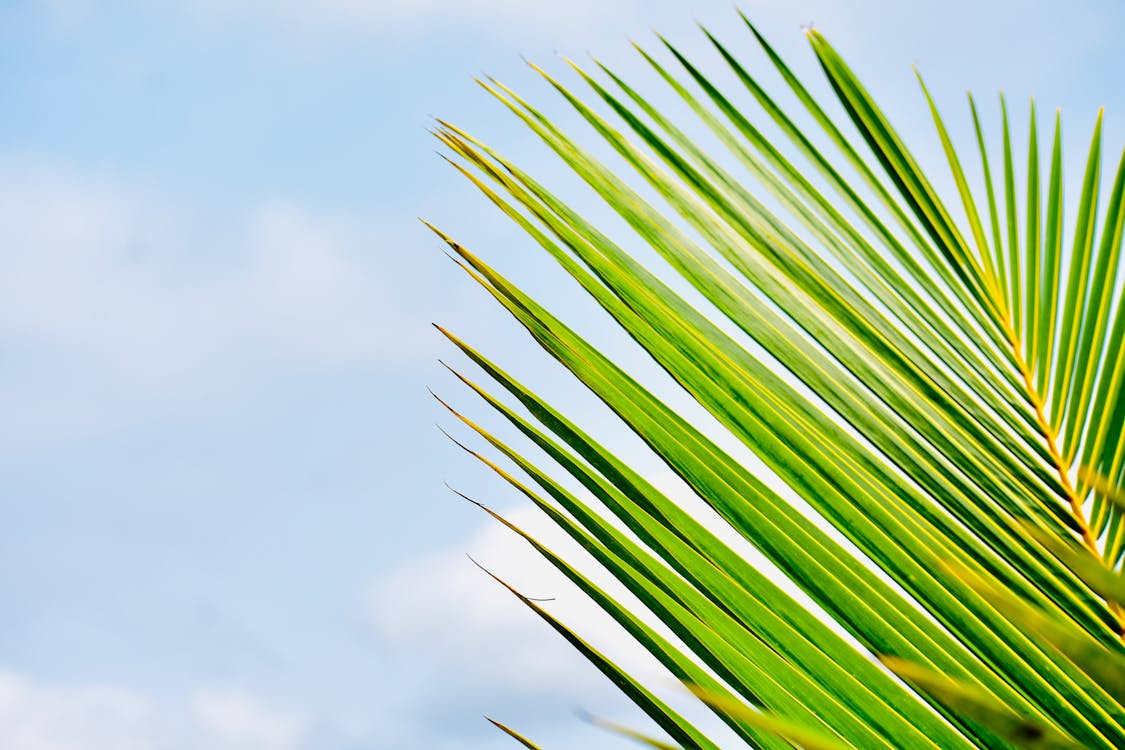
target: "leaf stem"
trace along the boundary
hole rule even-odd
[[[1094,555],[1100,557],[1097,542],[1088,524],[1083,507],[1070,477],[1070,465],[1058,445],[1058,433],[1050,423],[1045,412],[1045,402],[1036,389],[1031,372],[1024,360],[1019,340],[1013,334],[1012,343],[1018,365],[1022,375],[1029,400],[1035,411],[1039,427],[1046,441],[1047,447],[1057,473],[1070,505],[1072,514],[1078,526],[1083,543]]]
[[[1083,544],[1100,564],[1103,560],[1096,539],[1091,530],[1078,494],[1070,478],[1070,465],[1065,456],[1058,448],[1058,434],[1045,415],[1045,401],[1038,392],[1033,380],[1031,372],[1024,359],[1020,339],[1011,331],[1011,341],[1017,362],[1023,378],[1028,398],[1035,411],[1039,427],[1046,441],[1047,447],[1070,505],[1072,515],[1078,527]],[[1125,613],[1118,602],[1105,600],[1118,625],[1118,634],[1125,640]]]

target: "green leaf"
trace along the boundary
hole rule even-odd
[[[678,679],[700,687],[698,696],[748,745],[756,747],[1125,747],[1120,560],[1125,556],[1125,509],[1114,502],[1125,483],[1125,306],[1120,267],[1125,219],[1125,156],[1119,167],[1099,226],[1101,115],[1094,131],[1074,229],[1065,233],[1061,117],[1056,116],[1045,186],[1033,103],[1026,161],[1017,165],[1006,102],[1000,99],[1003,187],[995,185],[981,114],[968,98],[986,192],[981,200],[931,92],[921,85],[956,192],[943,197],[875,98],[821,33],[809,30],[808,41],[844,117],[832,116],[747,19],[767,66],[746,64],[712,32],[703,33],[736,85],[761,107],[752,114],[703,67],[661,37],[677,72],[637,46],[650,69],[696,120],[682,124],[619,73],[598,62],[597,76],[570,62],[586,94],[534,65],[598,145],[563,130],[549,112],[491,78],[480,85],[532,132],[614,215],[613,233],[595,225],[572,202],[481,141],[442,119],[434,130],[454,167],[515,223],[661,372],[661,386],[642,384],[617,351],[602,351],[477,255],[440,232],[457,264],[524,327],[539,347],[590,392],[716,516],[708,521],[659,490],[592,429],[584,430],[446,328],[438,329],[523,411],[510,406],[455,368],[454,373],[533,450],[527,452],[450,407],[512,470],[467,448],[587,551],[600,569],[632,594],[633,607],[607,594],[590,575],[493,513],[576,585]],[[522,598],[685,748],[716,744],[537,604]],[[789,113],[758,72],[777,73],[802,110]],[[728,153],[714,156],[696,134],[700,126]],[[884,654],[913,692],[870,659]],[[678,406],[684,397],[702,409],[699,424]],[[781,572],[759,570],[745,542]],[[653,747],[670,747],[665,740],[632,735]],[[1017,170],[1026,176],[1026,195],[1017,196]]]
[[[1090,147],[1079,205],[1065,298],[1060,325],[1059,352],[1052,380],[1052,423],[1057,427],[1063,424],[1064,417],[1071,420],[1076,416],[1066,411],[1079,349],[1083,313],[1087,300],[1097,204],[1099,189],[1102,112],[1099,111]]]

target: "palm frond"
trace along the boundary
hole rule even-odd
[[[817,30],[806,35],[844,117],[835,119],[747,19],[747,30],[802,111],[788,112],[729,47],[705,31],[720,60],[785,140],[775,144],[739,104],[666,39],[659,40],[670,61],[636,46],[647,66],[727,152],[712,155],[639,90],[597,60],[596,73],[567,61],[588,98],[537,66],[532,66],[624,167],[612,167],[522,96],[492,78],[480,85],[566,164],[676,276],[668,279],[497,150],[443,119],[434,127],[452,165],[513,221],[685,392],[768,469],[760,477],[623,367],[473,252],[432,226],[461,268],[520,323],[540,347],[596,396],[735,533],[758,549],[788,580],[757,570],[717,532],[490,359],[445,328],[438,328],[506,397],[453,370],[458,379],[517,431],[527,447],[513,446],[451,406],[450,412],[502,459],[468,449],[582,546],[644,605],[632,611],[544,544],[488,510],[571,580],[752,747],[1125,747],[1125,696],[1112,672],[1125,662],[1120,568],[1125,546],[1125,509],[1117,501],[1125,481],[1125,315],[1120,266],[1125,218],[1125,156],[1099,218],[1102,114],[1095,121],[1074,228],[1064,230],[1061,118],[1056,114],[1044,191],[1035,106],[1031,106],[1025,195],[1020,199],[1007,102],[1000,101],[1001,159],[990,159],[985,125],[972,96],[969,104],[983,184],[976,187],[930,92],[918,77],[957,196],[948,205],[890,121],[834,48]],[[668,735],[668,740],[635,735],[654,746],[715,747],[715,742],[557,617],[508,588],[610,678]],[[824,613],[807,610],[785,589],[791,583]]]

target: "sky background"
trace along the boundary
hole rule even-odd
[[[611,345],[618,342],[535,249],[435,156],[429,115],[445,116],[502,148],[533,173],[572,186],[560,167],[471,78],[485,72],[512,84],[566,124],[575,118],[520,61],[521,53],[566,76],[556,52],[583,59],[591,52],[668,102],[627,44],[660,29],[721,81],[727,78],[693,22],[704,21],[738,52],[760,63],[729,2],[617,2],[297,0],[0,0],[0,710],[0,746],[9,750],[187,750],[509,748],[481,717],[494,714],[554,748],[617,742],[575,717],[577,707],[641,725],[594,671],[464,557],[467,551],[533,594],[559,597],[556,606],[614,654],[629,646],[534,560],[532,553],[443,487],[445,480],[537,529],[538,519],[434,429],[450,423],[426,387],[475,407],[436,361],[453,355],[429,322],[447,324],[589,425],[605,418],[446,257],[415,217],[432,220]],[[1021,117],[1031,93],[1044,113],[1063,108],[1070,184],[1098,105],[1106,105],[1105,149],[1113,160],[1125,141],[1124,6],[1117,2],[838,2],[803,0],[742,5],[799,73],[825,93],[799,29],[812,21],[850,61],[926,163],[936,167],[940,152],[910,66],[918,64],[963,149],[971,147],[963,91],[978,92],[992,138],[997,130],[994,91],[1003,86]],[[615,437],[626,456],[646,460],[624,435]],[[597,217],[605,209],[577,197]]]

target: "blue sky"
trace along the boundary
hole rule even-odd
[[[469,551],[532,590],[564,590],[521,547],[444,489],[445,479],[535,525],[538,520],[436,432],[434,422],[447,423],[425,386],[467,401],[435,360],[451,354],[428,323],[445,322],[590,422],[602,417],[449,262],[415,218],[422,214],[455,234],[580,323],[594,320],[549,266],[434,155],[428,115],[446,116],[497,143],[532,171],[570,185],[558,166],[470,80],[483,71],[509,81],[568,123],[574,119],[520,61],[520,53],[562,72],[555,51],[581,58],[589,51],[635,78],[642,68],[626,42],[660,29],[719,75],[693,20],[706,22],[737,50],[752,47],[728,2],[576,2],[327,0],[316,4],[259,0],[5,0],[0,5],[0,597],[0,747],[27,750],[211,747],[234,750],[509,747],[480,718],[490,712],[557,747],[613,741],[574,718],[576,706],[634,721],[627,707],[549,631],[487,582],[463,555]],[[977,91],[994,126],[993,91],[1002,86],[1020,110],[1033,92],[1043,113],[1063,108],[1071,185],[1097,106],[1107,106],[1105,141],[1112,159],[1125,141],[1123,7],[1115,2],[819,2],[752,2],[744,7],[802,74],[817,79],[799,27],[813,21],[854,65],[926,163],[937,166],[939,151],[909,65],[917,62],[961,143],[969,147],[962,92]],[[583,602],[561,596],[558,606],[612,649],[630,650]]]

